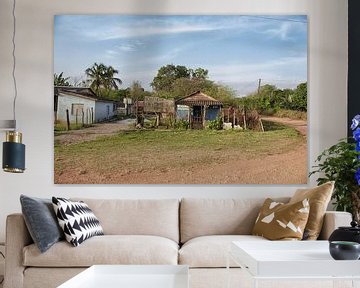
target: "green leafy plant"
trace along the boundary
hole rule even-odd
[[[189,129],[189,125],[190,126],[188,121],[184,120],[177,120],[174,124],[174,128],[177,129],[184,130]]]
[[[354,220],[359,220],[356,198],[360,196],[360,192],[358,183],[354,175],[360,166],[360,162],[358,158],[360,153],[356,151],[354,143],[348,143],[345,138],[338,143],[323,151],[316,159],[317,165],[313,166],[314,170],[309,174],[321,173],[317,181],[319,185],[329,181],[335,181],[334,194],[333,192],[332,199],[334,200],[334,204],[337,211],[347,211],[353,214]]]
[[[207,121],[207,127],[212,130],[222,130],[223,128],[223,122],[221,117],[217,117],[216,119]]]

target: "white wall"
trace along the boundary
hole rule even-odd
[[[231,185],[223,186],[172,186],[80,185],[53,185],[53,15],[58,14],[96,14],[100,13],[147,14],[247,14],[251,13],[268,14],[307,14],[309,18],[309,95],[310,101],[309,160],[310,165],[321,150],[346,135],[346,107],[347,103],[346,88],[347,60],[347,1],[343,0],[180,0],[75,0],[48,1],[40,0],[18,0],[17,13],[18,23],[17,40],[17,75],[19,95],[18,102],[18,115],[19,129],[23,132],[27,150],[27,171],[23,175],[7,174],[0,171],[0,242],[4,240],[5,218],[8,213],[20,211],[19,198],[20,193],[41,197],[49,197],[53,195],[101,198],[131,198],[220,197],[250,197],[281,196],[291,195],[297,187],[291,186]],[[0,8],[0,119],[11,119],[11,103],[13,92],[11,77],[11,0],[1,0]]]
[[[82,122],[82,110],[84,113],[84,123],[88,124],[92,122],[91,110],[95,112],[95,100],[93,99],[84,98],[66,94],[59,93],[58,99],[58,103],[57,120],[61,121],[66,123],[67,119],[66,110],[70,111],[69,112],[69,119],[70,123],[74,123],[78,122],[80,125]],[[83,104],[83,108],[78,111],[76,116],[76,110],[72,115],[72,104]]]
[[[116,109],[114,112],[114,103],[110,102],[96,101],[95,106],[95,122],[100,122],[111,118],[115,115]]]

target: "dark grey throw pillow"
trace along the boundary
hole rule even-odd
[[[25,220],[26,225],[32,238],[34,242],[42,253],[46,251],[57,242],[62,239],[64,239],[64,234],[58,223],[56,216],[54,212],[53,205],[51,199],[43,199],[25,196],[26,195],[21,195],[20,198],[23,216]]]

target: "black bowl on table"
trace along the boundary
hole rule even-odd
[[[342,241],[331,241],[329,245],[329,250],[332,257],[336,260],[358,260],[360,256],[360,244],[356,242]]]

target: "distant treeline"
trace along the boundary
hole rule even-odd
[[[126,97],[136,100],[143,100],[145,96],[155,96],[170,99],[177,99],[183,97],[199,90],[212,97],[223,102],[225,107],[244,107],[248,110],[256,110],[261,113],[265,111],[284,109],[288,110],[307,111],[307,84],[303,83],[299,84],[296,89],[286,89],[282,90],[273,85],[265,85],[260,87],[259,91],[248,96],[240,98],[236,97],[236,93],[232,88],[215,82],[209,79],[208,74],[208,70],[200,67],[193,69],[180,65],[169,64],[161,67],[160,68],[150,84],[154,92],[147,91],[143,88],[141,82],[137,81],[133,82],[130,87],[123,89],[119,87],[122,83],[121,79],[114,76],[119,72],[111,66],[94,63],[92,66],[85,70],[86,80],[79,80],[69,77],[64,77],[62,73],[58,74],[54,74],[54,85],[61,86],[91,87],[98,96],[105,99],[120,101]]]

